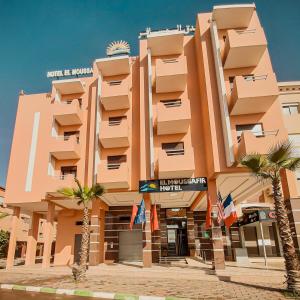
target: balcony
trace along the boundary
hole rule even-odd
[[[48,177],[47,188],[47,192],[52,194],[52,196],[62,196],[56,191],[62,188],[68,187],[75,187],[77,186],[74,179],[75,179],[74,175],[68,174],[70,175],[58,175],[50,176]]]
[[[61,95],[74,94],[80,93],[84,93],[84,85],[81,79],[69,79],[65,80],[58,80],[52,81],[53,86]]]
[[[104,81],[102,84],[102,90],[101,101],[106,111],[107,110],[112,110],[127,109],[130,107],[129,100],[129,88],[128,81],[126,80],[118,80],[114,81]]]
[[[267,41],[262,27],[259,27],[255,29],[239,30],[228,30],[227,33],[224,51],[223,54],[223,59],[224,69],[239,68],[246,67],[250,67],[257,66],[261,58],[267,47]]]
[[[105,189],[124,189],[124,188],[128,189],[129,187],[129,172],[127,163],[111,164],[107,165],[106,163],[102,163],[98,166],[97,181],[97,182],[104,186]]]
[[[129,136],[128,123],[127,119],[123,118],[118,122],[104,121],[101,122],[99,138],[101,143],[104,148],[109,148],[128,147],[129,145]]]
[[[80,103],[79,103],[78,99],[74,99],[70,101],[56,102],[53,103],[54,115],[55,120],[60,124],[58,125],[65,126],[80,125],[82,124],[83,114]]]
[[[235,77],[229,106],[231,111],[231,115],[251,114],[258,113],[265,113],[275,101],[278,95],[278,88],[276,78],[274,73],[260,76],[239,76]]]
[[[156,59],[156,93],[163,93],[183,91],[185,90],[187,78],[187,68],[186,57],[182,56],[184,57],[165,59]]]
[[[190,124],[191,116],[190,108],[190,104],[188,100],[182,102],[179,98],[178,100],[167,100],[163,102],[159,102],[157,106],[157,135],[169,134],[186,133],[188,130]]]
[[[256,153],[261,154],[267,154],[271,147],[273,146],[281,140],[278,130],[273,130],[275,131],[265,131],[254,133],[250,131],[244,131],[241,136],[239,140],[237,156],[237,160],[245,155]]]
[[[164,30],[152,31],[148,34],[147,35],[147,46],[151,51],[151,55],[154,56],[173,55],[177,54],[181,54],[183,51],[184,37],[184,33],[181,31],[177,29],[170,29],[168,30]]]
[[[113,76],[118,75],[129,74],[130,72],[130,65],[129,56],[127,56],[121,55],[123,56],[112,57],[100,59],[96,59],[95,63],[99,72],[103,76]]]
[[[160,148],[158,156],[158,173],[159,173],[158,177],[163,179],[164,178],[189,178],[193,176],[195,169],[194,157],[194,153],[192,149],[188,150],[183,150],[181,155],[173,155],[176,153],[168,153],[164,150]]]
[[[80,149],[79,138],[75,135],[74,135],[67,137],[63,136],[53,137],[52,142],[50,146],[50,151],[51,155],[55,157],[56,159],[60,160],[79,159],[80,157]]]
[[[212,19],[216,22],[218,30],[224,29],[241,28],[247,28],[253,15],[255,8],[255,4],[236,4],[232,5],[218,5],[213,7]]]

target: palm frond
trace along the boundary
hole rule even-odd
[[[104,187],[103,186],[99,184],[95,184],[92,188],[94,196],[95,197],[99,197],[103,195],[105,191]]]
[[[279,165],[283,162],[291,157],[293,147],[290,141],[286,140],[277,144],[271,148],[267,156],[268,156],[268,160],[273,163]]]
[[[282,165],[281,163],[282,168],[292,171],[296,171],[296,169],[300,168],[300,157],[296,157],[298,158],[292,158],[286,159],[286,160],[282,162]]]
[[[265,155],[254,153],[255,154],[251,154],[243,156],[239,161],[242,166],[246,167],[251,170],[251,171],[257,175],[260,173],[264,172],[268,165],[268,162]]]
[[[82,187],[78,179],[76,178],[74,179],[81,193],[82,193]]]
[[[70,188],[61,188],[63,189],[59,189],[58,192],[63,195],[70,198],[74,198],[76,197],[74,189]]]

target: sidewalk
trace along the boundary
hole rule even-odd
[[[15,284],[19,285],[47,287],[57,289],[76,289],[100,292],[120,293],[138,295],[168,297],[177,297],[193,299],[258,299],[263,300],[282,299],[286,299],[281,290],[285,287],[284,283],[284,272],[280,264],[270,266],[270,270],[265,270],[262,263],[253,263],[248,267],[238,267],[233,263],[228,263],[225,271],[212,272],[211,265],[188,258],[188,265],[170,266],[155,265],[151,268],[142,268],[140,264],[136,263],[105,265],[101,265],[89,268],[86,282],[75,284],[73,281],[70,268],[66,267],[52,267],[42,271],[40,264],[33,267],[18,266],[8,271],[0,270],[0,284]]]

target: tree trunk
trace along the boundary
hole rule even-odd
[[[283,251],[285,261],[287,285],[288,290],[294,293],[300,293],[300,280],[299,263],[297,254],[295,249],[288,218],[286,207],[282,196],[280,184],[280,178],[276,178],[272,180],[272,181],[276,214],[277,220]]]
[[[87,268],[88,259],[89,241],[89,211],[87,206],[84,206],[83,213],[82,237],[81,243],[80,256],[80,262],[79,267],[75,266],[74,268],[73,266],[73,274],[75,281],[81,281],[85,279],[86,272]]]

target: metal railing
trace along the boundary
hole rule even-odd
[[[184,149],[164,149],[167,155],[168,156],[183,155],[184,155]]]
[[[54,136],[55,139],[60,140],[66,141],[70,140],[70,138],[74,136],[74,135],[64,136],[65,135],[60,135],[58,136]],[[80,140],[79,135],[75,135],[76,136],[76,141],[78,145],[80,142]]]
[[[242,132],[242,133],[245,132],[251,132],[255,137],[260,138],[272,135],[274,136],[278,136],[277,135],[279,131],[279,130],[263,131],[257,131],[245,130],[243,131]],[[241,140],[242,134],[241,135],[237,137],[238,144]]]
[[[256,29],[248,29],[246,30],[235,30],[236,33],[241,34],[251,34],[256,32]]]
[[[62,180],[66,180],[68,178],[73,178],[77,177],[75,175],[70,173],[71,174],[66,174],[62,175],[64,174],[56,175],[55,175],[50,176],[54,179]]]
[[[267,79],[268,75],[266,74],[264,75],[247,75],[243,76],[244,80],[249,81],[265,80]]]
[[[175,58],[172,58],[168,59],[163,59],[162,62],[165,63],[175,63],[179,62],[179,60]]]
[[[112,170],[119,169],[121,165],[121,163],[107,163],[107,168],[108,170]]]

